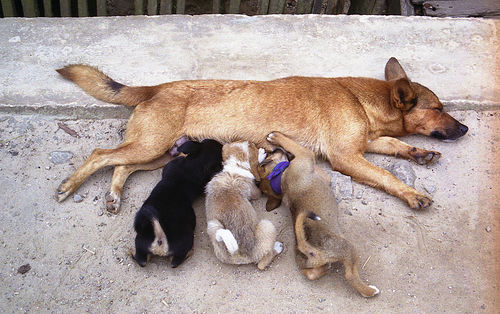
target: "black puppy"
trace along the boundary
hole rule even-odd
[[[222,170],[222,145],[213,140],[205,140],[200,142],[187,141],[179,147],[178,151],[188,155],[178,157],[169,162],[163,169],[161,181],[155,187],[136,215],[134,223],[134,228],[137,233],[135,240],[135,250],[134,257],[140,266],[145,266],[150,254],[162,256],[172,256],[171,267],[176,267],[184,261],[192,249],[196,219],[192,205],[193,201],[203,193],[205,185],[209,182],[214,175]]]

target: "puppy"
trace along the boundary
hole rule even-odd
[[[262,194],[255,184],[254,175],[256,170],[258,149],[254,145],[247,142],[226,143],[223,147],[223,170],[210,181],[206,188],[206,201],[207,231],[214,249],[216,257],[224,263],[235,264],[243,264],[256,263],[259,269],[265,269],[272,261],[274,257],[282,251],[282,244],[276,241],[277,233],[275,227],[270,221],[263,219],[259,221],[255,210],[249,200],[256,199]]]
[[[215,174],[222,169],[222,145],[214,140],[205,140],[201,143],[190,141],[186,142],[176,149],[187,156],[178,156],[164,167],[161,181],[157,184],[136,215],[134,223],[134,228],[136,232],[134,257],[140,266],[145,266],[150,255],[167,256],[172,256],[171,267],[178,267],[191,253],[196,222],[196,218],[192,206],[193,201],[203,193],[205,186]]]
[[[342,237],[338,224],[338,211],[335,198],[320,168],[316,167],[314,153],[279,132],[273,132],[266,137],[271,144],[280,146],[290,154],[290,161],[287,168],[287,155],[282,151],[276,150],[258,165],[258,171],[261,181],[258,186],[268,197],[266,208],[269,212],[280,205],[282,197],[286,198],[290,207],[293,219],[296,238],[296,260],[303,274],[310,280],[318,279],[326,273],[331,263],[342,262],[345,268],[345,276],[350,285],[365,297],[371,297],[377,295],[380,291],[374,286],[368,286],[360,279],[358,271],[358,256],[352,245]]]

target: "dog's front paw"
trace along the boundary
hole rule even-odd
[[[420,210],[428,207],[432,205],[434,201],[430,198],[424,195],[417,193],[412,193],[412,195],[411,196],[407,198],[407,202],[412,209],[416,210]]]
[[[436,163],[440,158],[442,154],[436,151],[429,151],[422,149],[414,147],[413,148],[409,150],[409,157],[416,162],[421,165],[430,164]]]
[[[274,244],[273,249],[276,253],[277,254],[278,254],[282,253],[283,249],[284,248],[283,243],[276,241]]]
[[[66,183],[68,179],[67,178],[63,180],[59,186],[56,191],[56,195],[55,196],[57,201],[60,202],[64,201],[72,192],[72,190],[68,188],[67,189]]]
[[[111,213],[116,214],[119,212],[120,208],[121,200],[117,193],[108,191],[105,195],[106,210]]]

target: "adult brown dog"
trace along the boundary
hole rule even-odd
[[[269,212],[279,206],[282,198],[286,199],[294,221],[294,228],[296,239],[295,254],[297,263],[302,272],[308,279],[313,280],[320,278],[327,272],[330,264],[337,262],[342,262],[345,268],[345,278],[363,297],[372,297],[380,292],[375,286],[368,286],[361,280],[358,271],[358,256],[353,246],[343,237],[338,224],[338,210],[335,197],[329,186],[329,181],[322,177],[322,170],[315,165],[315,157],[312,151],[301,146],[296,142],[278,132],[272,132],[267,138],[270,143],[283,148],[286,152],[278,150],[266,157],[259,165],[257,169],[260,180],[259,188],[269,197],[265,207]],[[281,176],[272,176],[278,181],[271,184],[268,177],[274,170],[275,166],[291,158],[288,168],[281,171]],[[287,154],[291,154],[293,156],[287,159]]]
[[[106,195],[107,209],[115,212],[119,207],[123,184],[129,175],[136,170],[159,168],[172,158],[166,152],[183,135],[196,139],[212,138],[223,143],[244,140],[269,148],[264,138],[272,131],[281,131],[322,157],[326,157],[334,169],[352,177],[356,180],[383,190],[404,200],[415,210],[432,205],[431,199],[401,182],[390,173],[368,162],[363,156],[364,151],[404,157],[425,165],[440,158],[440,153],[413,147],[392,137],[417,133],[442,139],[456,139],[464,135],[468,129],[445,112],[441,103],[434,93],[427,88],[408,79],[402,67],[395,58],[390,58],[385,67],[385,81],[376,79],[347,77],[342,78],[291,77],[268,81],[203,80],[171,82],[155,86],[131,87],[118,83],[93,67],[82,65],[70,65],[57,71],[64,77],[73,81],[85,91],[99,100],[132,106],[136,106],[128,122],[124,142],[115,149],[95,149],[82,166],[58,187],[56,198],[61,202],[78,188],[85,179],[101,167],[115,165],[110,191]]]

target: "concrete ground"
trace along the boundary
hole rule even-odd
[[[412,17],[326,16],[167,16],[73,19],[0,19],[0,190],[2,209],[0,232],[0,312],[254,312],[258,313],[327,312],[421,313],[426,312],[473,313],[499,313],[499,164],[497,147],[500,140],[499,45],[500,22],[480,19],[436,19]],[[265,272],[252,265],[237,266],[221,264],[214,256],[205,232],[204,199],[196,201],[197,227],[193,256],[177,269],[170,268],[168,262],[158,257],[142,269],[127,255],[134,239],[133,216],[161,175],[159,171],[135,173],[126,184],[121,212],[116,216],[105,213],[104,196],[110,185],[112,169],[103,169],[90,178],[66,201],[58,204],[53,196],[59,183],[79,166],[95,147],[114,147],[121,142],[129,109],[99,102],[58,76],[54,69],[69,63],[93,64],[123,84],[143,85],[183,79],[216,78],[265,80],[290,75],[327,76],[368,76],[382,79],[385,62],[392,56],[398,57],[411,79],[430,87],[443,101],[448,112],[470,128],[466,136],[451,144],[415,135],[402,140],[443,154],[439,162],[431,167],[409,164],[416,176],[415,187],[434,197],[434,207],[420,212],[411,211],[401,200],[372,188],[346,180],[340,186],[340,223],[359,252],[362,278],[382,291],[373,299],[363,299],[344,280],[342,267],[333,267],[328,275],[314,282],[307,281],[296,268],[293,253],[293,235],[288,211],[284,206],[271,213],[264,212],[264,198],[254,203],[260,215],[275,222],[286,249]],[[389,169],[398,159],[370,154],[368,160]]]

